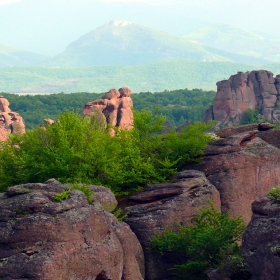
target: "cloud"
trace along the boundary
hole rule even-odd
[[[23,0],[0,0],[0,6],[7,5],[15,2],[19,2]]]

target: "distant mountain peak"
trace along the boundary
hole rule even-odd
[[[128,21],[122,20],[113,20],[106,24],[108,26],[117,26],[115,27],[120,26],[126,26],[134,23]]]

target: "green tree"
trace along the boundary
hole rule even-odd
[[[260,116],[260,111],[256,109],[257,110],[254,110],[250,108],[249,108],[245,110],[241,121],[240,123],[241,125],[250,124],[258,123],[262,120]]]
[[[240,217],[234,218],[230,218],[228,213],[222,213],[214,208],[213,202],[209,201],[210,205],[210,208],[204,207],[197,212],[197,216],[194,220],[195,224],[189,227],[178,225],[178,232],[167,228],[164,233],[156,233],[154,238],[152,241],[152,249],[157,250],[163,253],[167,251],[175,252],[187,258],[187,263],[179,264],[174,267],[175,274],[181,279],[207,279],[206,275],[206,271],[211,268],[217,268],[223,265],[227,265],[228,260],[232,259],[240,258],[239,249],[236,242],[240,240],[245,227],[244,221]]]
[[[42,182],[50,178],[55,178],[63,182],[76,182],[100,184],[109,187],[116,192],[122,192],[143,186],[149,183],[160,182],[165,180],[176,171],[185,160],[190,161],[196,160],[198,155],[202,154],[207,142],[210,138],[204,133],[210,126],[199,124],[192,125],[184,132],[164,132],[164,125],[165,117],[145,111],[135,113],[135,124],[133,129],[120,131],[116,128],[116,136],[111,137],[108,131],[109,127],[105,129],[94,117],[86,118],[74,112],[66,112],[60,115],[58,122],[45,128],[29,129],[25,135],[11,135],[8,141],[1,143],[0,154],[0,173],[1,177],[0,186],[2,190],[11,185],[32,182]]]

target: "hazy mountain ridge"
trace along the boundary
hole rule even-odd
[[[252,63],[254,58],[274,62],[280,62],[280,36],[275,35],[272,40],[271,35],[265,34],[261,34],[232,26],[228,25],[221,25],[212,25],[201,28],[187,34],[183,37],[190,39],[195,40],[205,46],[240,55],[246,56],[252,59]]]
[[[280,63],[271,64],[270,60],[264,59],[272,55],[273,51],[277,51],[274,61],[278,62],[277,58],[280,54],[280,48],[273,48],[278,45],[278,40],[274,39],[275,45],[267,46],[264,42],[271,42],[263,35],[259,35],[253,32],[242,31],[238,28],[221,25],[213,27],[198,29],[197,33],[190,33],[185,36],[174,35],[138,24],[121,20],[111,22],[91,31],[70,44],[64,52],[42,63],[40,67],[25,67],[38,64],[38,60],[47,58],[35,54],[0,44],[0,91],[7,92],[30,93],[79,92],[100,92],[105,91],[112,87],[130,86],[134,92],[171,90],[182,88],[190,88],[215,89],[217,80],[225,79],[238,71],[246,71],[263,69],[271,71],[276,74],[280,73]],[[266,47],[266,57],[253,51],[262,45],[264,51]],[[244,45],[248,47],[252,46],[252,56],[243,53]]]
[[[170,34],[166,32],[150,28],[142,25],[120,20],[115,20],[84,35],[66,47],[65,52],[54,57],[48,65],[57,66],[70,66],[74,67],[79,66],[108,65],[136,65],[153,63],[161,61],[181,58],[202,61],[230,61],[230,59],[206,50],[202,45],[187,38]]]
[[[30,66],[37,65],[43,62],[48,59],[48,57],[43,55],[38,54],[28,51],[24,50],[11,46],[6,45],[0,43],[0,67],[24,66]]]
[[[226,25],[211,25],[198,29],[183,36],[173,35],[167,32],[147,27],[143,25],[121,20],[114,20],[85,34],[68,45],[64,52],[46,60],[47,57],[36,54],[11,47],[0,45],[0,66],[25,66],[38,65],[50,67],[77,67],[101,65],[124,65],[128,66],[148,64],[177,59],[187,59],[196,61],[219,62],[237,62],[253,64],[265,64],[273,62],[280,62],[280,39],[268,39],[269,36],[262,35],[235,27]]]

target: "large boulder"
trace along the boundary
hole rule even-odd
[[[269,124],[262,124],[258,125],[252,125],[241,127],[225,129],[218,133],[222,138],[210,142],[205,151],[205,155],[201,162],[188,164],[185,167],[199,170],[205,173],[207,179],[220,191],[222,212],[230,211],[232,217],[242,216],[247,224],[249,222],[252,214],[251,209],[251,203],[256,199],[280,183],[280,149],[275,145],[270,144],[258,137],[262,134],[264,139],[265,133],[269,134],[272,126]]]
[[[131,98],[131,91],[128,87],[124,87],[117,90],[112,88],[109,92],[105,93],[102,99],[92,101],[87,103],[84,107],[83,112],[85,116],[93,115],[94,114],[98,121],[105,125],[109,124],[115,127],[119,127],[121,129],[131,129],[133,126],[133,114],[132,110],[133,106],[133,102]]]
[[[196,215],[198,209],[207,204],[208,199],[212,200],[216,208],[220,210],[220,197],[216,188],[207,180],[202,172],[191,170],[179,172],[174,183],[164,183],[152,185],[148,187],[142,192],[130,197],[129,202],[133,205],[125,208],[125,212],[130,214],[125,220],[130,226],[135,233],[143,247],[145,256],[146,280],[156,280],[173,279],[167,270],[182,260],[173,254],[163,255],[148,249],[151,247],[150,239],[154,237],[155,232],[164,232],[166,225],[173,229],[178,229],[177,224],[188,226],[192,224],[192,220]]]
[[[280,222],[280,204],[273,201],[269,196],[265,195],[253,202],[252,207],[253,215],[244,233],[243,238],[241,251],[248,269],[252,275],[252,280],[278,280],[280,273],[280,246],[279,242]]]
[[[12,112],[11,111],[9,107],[9,103],[7,99],[6,99],[2,96],[0,96],[0,141],[5,141],[8,139],[8,135],[12,133],[18,134],[22,134],[25,133],[25,126],[22,118],[18,113]]]
[[[208,121],[212,119],[217,121],[217,126],[235,125],[239,123],[244,115],[244,111],[249,108],[254,110],[259,109],[263,118],[277,123],[280,119],[280,112],[279,108],[280,104],[280,74],[273,78],[273,73],[265,70],[260,70],[258,71],[253,71],[249,73],[238,72],[236,75],[232,75],[228,80],[224,80],[217,83],[217,90],[216,97],[213,104],[204,113],[203,121]]]
[[[93,191],[93,203],[89,204],[84,192],[74,189],[69,190],[69,186],[61,184],[52,178],[43,184],[39,183],[20,185],[8,188],[7,192],[0,194],[0,276],[1,280],[20,279],[28,279],[61,280],[68,279],[79,280],[90,279],[139,280],[144,279],[144,258],[142,248],[135,235],[126,223],[120,223],[114,215],[103,209],[108,208],[114,209],[117,203],[115,197],[108,189],[101,187],[89,186]],[[69,198],[61,201],[55,201],[56,194],[60,193],[68,191]]]

